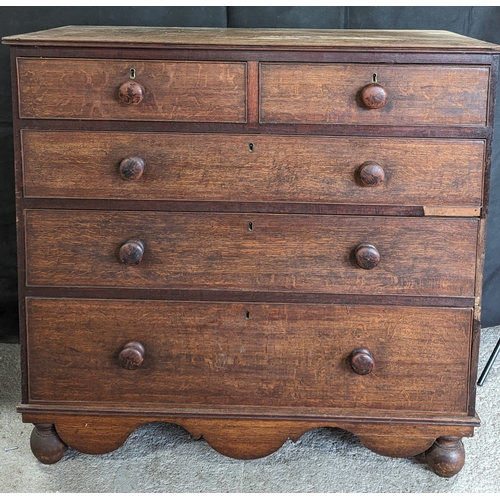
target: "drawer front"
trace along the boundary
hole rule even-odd
[[[88,59],[40,59],[18,58],[17,62],[20,93],[19,112],[21,118],[52,118],[102,120],[143,120],[166,121],[234,122],[246,122],[246,64],[238,62],[139,61]],[[141,92],[136,88],[121,91],[132,102],[127,104],[118,96],[121,85],[131,83],[142,86]],[[135,71],[135,80],[130,80],[131,70]],[[138,97],[142,91],[142,101],[137,103]]]
[[[94,286],[148,288],[176,288],[222,290],[283,291],[326,293],[392,294],[458,296],[474,296],[476,245],[478,224],[477,219],[380,217],[197,213],[125,212],[89,210],[26,210],[27,285],[44,286]],[[381,258],[377,266],[370,269],[362,269],[355,261],[356,254],[362,265],[369,267],[376,261],[376,251]],[[375,249],[365,246],[357,247],[363,243],[373,244]]]
[[[41,131],[22,130],[24,178],[24,192],[26,197],[172,200],[293,202],[419,205],[480,206],[482,193],[482,172],[485,146],[483,140],[374,138],[246,135]],[[382,182],[377,185],[364,184],[359,172],[368,162],[380,164]],[[143,162],[141,174],[130,180],[123,169],[138,156]]]
[[[282,304],[202,303],[151,301],[69,300],[27,298],[27,311],[30,402],[41,401],[132,403],[147,402],[186,408],[190,405],[253,407],[294,407],[294,412],[314,407],[330,414],[337,408],[406,410],[466,413],[470,346],[471,310],[464,309]],[[352,354],[356,349],[366,349],[372,362],[371,372],[362,376],[351,368]],[[122,368],[121,360],[128,362],[133,358],[142,363],[136,370]],[[125,354],[123,347],[131,342],[139,343],[144,351],[137,355],[137,344]]]
[[[261,69],[260,121],[267,123],[324,123],[382,125],[471,125],[486,126],[489,82],[489,68],[476,66],[393,65],[343,64],[285,64],[263,63]],[[371,109],[362,104],[360,93],[365,86],[372,83],[374,73],[378,82],[388,93],[387,105],[378,109]]]

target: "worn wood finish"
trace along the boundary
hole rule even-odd
[[[375,366],[375,361],[372,354],[368,349],[362,348],[358,348],[353,350],[350,356],[350,364],[352,369],[356,374],[361,375],[366,375],[371,374]]]
[[[116,449],[122,445],[133,430],[141,425],[158,420],[174,423],[183,427],[196,439],[203,437],[213,448],[226,455],[234,458],[247,459],[260,458],[274,452],[289,438],[295,441],[307,431],[320,427],[342,428],[357,435],[365,446],[380,454],[395,457],[409,457],[425,452],[444,433],[455,432],[455,437],[471,436],[471,427],[463,425],[436,425],[430,424],[417,426],[398,422],[384,423],[355,422],[347,420],[318,422],[280,419],[263,420],[257,419],[229,419],[219,418],[207,419],[174,417],[167,419],[152,419],[146,416],[140,417],[132,417],[128,416],[116,417],[69,414],[42,415],[24,414],[22,419],[26,422],[39,422],[51,417],[55,421],[58,434],[73,448],[85,453],[107,453]]]
[[[92,416],[148,418],[152,421],[166,421],[170,419],[187,418],[194,418],[203,420],[213,418],[230,419],[301,420],[330,423],[336,422],[338,427],[345,422],[356,422],[360,424],[385,424],[390,423],[411,425],[418,427],[424,424],[452,428],[468,428],[467,434],[457,431],[456,435],[471,436],[474,428],[481,424],[477,414],[472,415],[444,413],[435,412],[427,414],[424,419],[421,412],[390,412],[383,410],[356,408],[350,408],[346,409],[338,408],[335,414],[321,412],[314,409],[309,409],[307,414],[302,407],[300,413],[292,407],[274,407],[270,409],[263,407],[234,406],[226,407],[166,407],[161,403],[157,404],[131,403],[124,405],[117,404],[104,406],[98,403],[44,402],[27,403],[18,405],[18,411],[22,412],[24,422],[44,422],[49,420],[54,421],[53,414],[78,414]]]
[[[229,456],[251,459],[274,452],[284,441],[321,426],[340,427],[355,433],[368,448],[388,456],[411,456],[428,450],[428,466],[440,475],[456,475],[464,458],[461,437],[471,436],[479,423],[474,404],[480,324],[481,279],[499,47],[444,32],[228,30],[69,27],[3,40],[12,46],[21,325],[23,348],[23,420],[43,427],[52,438],[33,452],[40,459],[61,457],[58,442],[92,454],[115,450],[137,426],[153,421],[174,422]],[[368,109],[362,102],[361,90],[376,83],[387,92],[387,102],[380,109]],[[373,269],[361,269],[355,261],[358,244],[371,244],[381,258]],[[124,85],[124,98],[138,103],[120,103],[119,88]]]
[[[490,73],[488,67],[404,65],[308,64],[280,64],[262,63],[261,68],[260,120],[264,123],[342,123],[398,125],[482,125],[486,123],[488,101],[487,97]],[[371,109],[359,103],[359,91],[371,82],[374,74],[389,95],[387,104],[379,109]]]
[[[58,462],[66,452],[68,447],[59,437],[53,424],[50,423],[46,424],[36,424],[30,436],[30,446],[33,454],[37,457],[39,461],[45,464],[52,464]]]
[[[213,133],[233,135],[240,134],[303,135],[357,137],[399,137],[442,138],[492,140],[492,130],[487,126],[474,127],[466,126],[438,126],[434,127],[383,125],[367,125],[324,123],[319,124],[279,123],[225,123],[191,122],[145,121],[100,121],[96,120],[87,123],[86,130],[116,132],[143,132],[154,133],[158,132],[181,133]],[[34,120],[30,119],[22,119],[18,121],[21,129],[49,130],[61,130],[61,120],[55,119]],[[64,122],[65,130],[81,130],[83,124],[70,120]]]
[[[459,436],[444,436],[439,438],[438,438],[431,448],[426,452],[425,457],[430,468],[438,475],[448,478],[453,476],[461,470],[465,462],[465,452],[463,444]]]
[[[284,47],[277,49],[270,47],[251,47],[229,48],[222,46],[217,48],[213,47],[208,48],[201,46],[179,47],[170,46],[166,47],[150,46],[152,47],[122,46],[118,47],[92,46],[67,47],[63,46],[29,46],[17,45],[10,48],[20,57],[68,58],[146,60],[181,60],[234,61],[332,63],[364,63],[405,64],[472,65],[493,66],[498,55],[493,51],[415,51],[395,50],[374,52],[373,50],[360,48],[352,50],[342,48],[324,51],[313,48],[304,48],[300,50]]]
[[[233,50],[252,46],[258,49],[276,47],[292,47],[299,51],[305,48],[331,49],[374,50],[378,52],[386,50],[425,52],[427,50],[434,52],[458,51],[463,52],[497,52],[499,46],[450,32],[441,30],[370,30],[278,29],[188,28],[130,27],[106,26],[67,26],[38,32],[4,37],[2,42],[13,45],[83,47],[144,47],[159,45],[163,48],[182,46],[203,46],[216,49],[220,46],[229,47]]]
[[[256,124],[259,120],[259,62],[256,60],[249,60],[247,64],[247,122],[251,124]]]
[[[145,400],[171,406],[182,405],[286,407],[292,399],[298,413],[301,407],[322,409],[333,414],[336,408],[374,408],[395,411],[447,411],[465,415],[468,407],[466,384],[470,339],[471,309],[431,309],[386,307],[283,304],[244,304],[172,302],[34,299],[27,300],[30,368],[30,401],[102,402],[107,403],[138,403]],[[375,361],[372,373],[361,376],[351,368],[352,352],[360,348],[369,349]],[[122,368],[122,357],[144,360],[139,368],[131,372]],[[123,354],[124,346],[131,341],[144,345],[142,353]],[[43,359],[50,355],[58,361],[47,366]],[[415,363],[419,365],[417,372],[407,369]],[[400,396],[402,386],[405,392],[404,401]],[[425,361],[419,354],[426,351]],[[61,309],[65,314],[56,316]]]
[[[17,62],[20,91],[20,103],[19,114],[21,118],[59,118],[83,120],[136,120],[226,122],[246,122],[245,102],[246,98],[246,67],[244,63],[189,61],[180,62],[119,60],[45,59],[18,58]],[[121,102],[118,94],[122,84],[130,81],[131,69],[134,69],[137,80],[145,90],[142,102],[129,105]]]
[[[145,250],[144,244],[141,240],[133,239],[134,240],[129,240],[119,247],[118,256],[120,262],[125,265],[139,265],[143,258]]]
[[[385,106],[388,102],[389,96],[386,90],[380,85],[376,83],[372,83],[365,86],[361,91],[360,96],[363,103],[367,108],[372,109],[379,109]],[[376,74],[373,74],[372,80],[376,80]]]
[[[69,298],[137,299],[156,300],[211,301],[238,302],[293,303],[318,304],[353,304],[399,306],[448,307],[466,307],[473,308],[477,303],[477,298],[471,297],[443,296],[422,296],[397,294],[391,295],[328,293],[289,292],[234,290],[149,288],[84,287],[86,288],[76,287],[34,286],[25,288],[25,296]]]
[[[253,135],[82,132],[22,130],[24,173],[24,192],[26,197],[47,198],[156,199],[189,200],[340,203],[377,204],[391,205],[480,206],[482,191],[482,168],[486,144],[483,140],[422,139]],[[140,182],[124,182],[119,173],[119,164],[131,156],[139,156],[147,166]],[[377,162],[384,171],[384,185],[366,187],[359,179],[359,169],[367,163]],[[442,185],[454,187],[443,191]]]
[[[363,163],[356,172],[360,182],[363,186],[370,187],[374,187],[379,186],[384,183],[385,179],[385,172],[382,166],[376,162],[372,161],[368,161]]]
[[[56,210],[30,210],[26,212],[27,249],[27,285],[32,286],[95,286],[161,288],[182,288],[222,290],[274,291],[372,294],[394,294],[452,296],[473,296],[478,222],[474,219],[457,219],[358,217],[288,215],[183,213],[74,211]],[[129,239],[141,239],[146,250],[139,266],[126,266],[116,257],[120,248]],[[376,246],[380,255],[380,263],[372,270],[361,269],[354,260],[354,250],[359,244],[367,241]]]
[[[25,303],[22,299],[25,295],[24,285],[25,281],[24,228],[24,217],[22,213],[23,192],[22,159],[20,129],[18,116],[14,110],[13,115],[14,171],[15,181],[16,225],[17,266],[18,282],[18,302],[19,324],[20,351],[21,357],[20,363],[21,367],[21,402],[27,402],[27,359],[26,352]],[[12,98],[13,110],[18,109],[18,91],[16,65],[16,53],[17,49],[13,47],[10,54],[11,58],[10,62],[11,74]]]
[[[146,92],[144,88],[140,83],[133,81],[127,81],[120,86],[118,90],[118,96],[119,100],[125,104],[131,105],[135,105],[139,104],[143,101]],[[130,72],[135,74],[135,69],[131,69]]]
[[[272,202],[190,201],[160,200],[133,200],[91,199],[92,207],[99,210],[123,210],[128,211],[132,208],[139,211],[146,211],[228,213],[245,213],[304,214],[329,215],[378,215],[418,217],[423,216],[425,207],[412,205],[406,206],[397,205],[347,204],[290,203]],[[38,199],[32,198],[23,198],[23,209],[64,209],[73,210],[87,209],[89,205],[89,199],[51,198]],[[467,211],[466,216],[481,214],[482,209],[478,207],[465,207]],[[444,211],[445,207],[437,207]]]
[[[145,170],[146,164],[144,160],[138,156],[132,155],[128,156],[121,161],[119,165],[119,172],[123,179],[128,180],[137,180],[141,178]]]
[[[373,244],[369,243],[361,243],[355,247],[354,252],[354,257],[357,265],[361,268],[367,270],[371,270],[379,264],[381,259],[380,254],[377,248]]]
[[[118,356],[119,361],[122,368],[129,370],[137,370],[142,364],[144,360],[145,352],[145,348],[141,343],[134,341],[125,344]]]

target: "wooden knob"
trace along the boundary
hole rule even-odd
[[[357,264],[360,268],[368,270],[372,269],[378,265],[380,261],[380,255],[377,249],[373,244],[367,243],[360,243],[354,250],[354,256]]]
[[[129,81],[124,83],[119,87],[118,94],[119,98],[123,103],[131,105],[136,105],[140,103],[143,99],[145,94],[145,90],[143,86],[139,83],[135,81]]]
[[[384,182],[385,178],[385,173],[382,167],[378,163],[371,161],[367,161],[360,166],[358,170],[358,176],[361,184],[367,187],[374,187],[380,185]]]
[[[124,346],[119,354],[119,360],[122,367],[128,370],[134,370],[139,368],[143,362],[145,353],[145,350],[142,344],[138,342],[133,341],[128,343]]]
[[[366,349],[362,348],[358,348],[353,351],[350,356],[350,363],[352,370],[356,373],[360,375],[366,375],[371,373],[374,367],[374,360],[372,354]]]
[[[144,254],[145,248],[143,242],[139,240],[129,240],[120,247],[119,252],[119,258],[120,262],[126,265],[138,265],[142,260]]]
[[[146,166],[145,162],[141,157],[137,156],[129,156],[122,160],[119,166],[119,170],[122,177],[126,180],[138,180],[143,174]]]
[[[376,83],[372,83],[367,85],[362,89],[361,94],[361,98],[365,106],[371,109],[378,109],[383,107],[387,104],[388,100],[388,93],[380,84]]]

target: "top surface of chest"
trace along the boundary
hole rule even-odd
[[[15,45],[58,46],[64,45],[83,47],[106,46],[152,46],[164,48],[171,47],[208,46],[217,47],[288,48],[316,48],[326,50],[362,49],[366,50],[490,52],[497,52],[499,46],[446,31],[432,30],[356,30],[296,29],[185,28],[94,26],[67,26],[48,30],[3,38],[4,43]]]

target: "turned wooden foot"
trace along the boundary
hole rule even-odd
[[[53,424],[36,424],[31,434],[30,443],[32,452],[39,461],[45,464],[53,464],[60,460],[66,451],[68,447],[59,437]]]
[[[460,437],[444,436],[437,439],[430,449],[425,452],[425,455],[429,468],[438,475],[447,478],[451,477],[458,473],[463,467],[465,460],[465,452],[463,444]]]

